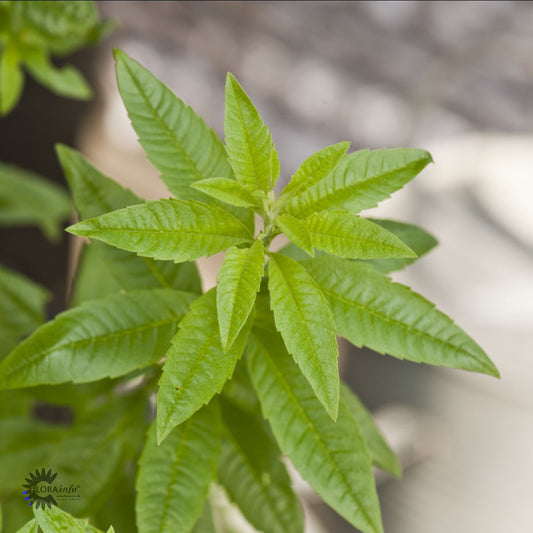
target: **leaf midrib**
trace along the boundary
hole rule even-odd
[[[371,308],[360,302],[346,298],[321,285],[322,291],[332,299],[340,301],[344,304],[357,307],[368,313],[373,315],[380,319],[393,325],[397,326],[406,331],[412,332],[431,341],[446,347],[451,348],[464,354],[465,355],[474,357],[483,367],[487,366],[482,359],[481,361],[478,355],[467,350],[448,341],[441,339],[398,320],[391,318],[379,311]],[[437,310],[433,306],[432,311]]]
[[[362,514],[370,525],[376,530],[373,526],[373,522],[362,505],[357,495],[353,490],[344,473],[331,454],[327,445],[322,439],[320,433],[316,430],[314,425],[301,405],[299,399],[294,393],[289,383],[288,384],[274,362],[271,358],[267,348],[257,336],[253,337],[263,346],[265,361],[269,361],[272,368],[272,373],[278,377],[278,381],[282,386],[293,401],[293,405],[302,416],[307,426],[315,437],[320,446],[323,450],[330,464],[334,465],[334,470],[341,477],[344,484],[350,494],[357,503],[358,507],[357,512]]]
[[[64,344],[59,344],[40,352],[35,352],[33,356],[28,357],[23,360],[21,364],[11,367],[10,371],[2,375],[2,381],[27,366],[38,362],[51,353],[58,350],[69,349],[73,348],[76,349],[87,344],[104,342],[110,338],[116,338],[150,329],[155,329],[173,322],[178,322],[184,315],[178,315],[177,317],[173,317],[141,326],[122,330],[117,333],[109,333],[94,337],[74,341]]]

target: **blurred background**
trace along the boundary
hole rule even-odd
[[[231,70],[248,92],[272,132],[281,161],[281,186],[307,156],[327,145],[350,139],[353,149],[408,146],[429,149],[435,162],[404,190],[366,214],[419,224],[437,237],[441,246],[394,278],[428,297],[479,342],[500,369],[502,380],[408,363],[346,346],[342,361],[343,375],[374,414],[406,469],[400,481],[377,475],[386,533],[501,533],[530,533],[533,529],[533,212],[533,2],[98,2],[102,17],[115,19],[119,27],[102,45],[69,58],[90,78],[98,96],[90,105],[56,97],[28,80],[22,101],[0,128],[0,160],[22,166],[63,182],[53,151],[55,141],[77,146],[96,166],[149,199],[168,195],[139,147],[116,88],[112,52],[114,46],[122,48],[160,78],[222,134],[225,73]],[[52,248],[35,229],[0,230],[0,261],[55,290],[50,314],[65,307],[69,239]],[[354,532],[303,485],[309,532]],[[251,531],[221,502],[220,510],[238,531]],[[203,266],[205,287],[211,284],[217,269],[217,259]],[[42,261],[35,265],[35,250],[41,251]]]

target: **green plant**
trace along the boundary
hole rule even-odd
[[[81,221],[67,230],[95,241],[85,246],[74,292],[74,307],[38,329],[0,363],[0,388],[44,387],[50,399],[68,398],[75,413],[75,426],[65,429],[42,427],[42,442],[53,442],[53,453],[43,451],[39,457],[53,458],[55,467],[83,480],[89,493],[83,501],[68,508],[73,514],[91,517],[98,528],[113,522],[118,531],[132,531],[131,514],[134,505],[139,532],[215,532],[207,499],[210,483],[217,481],[254,527],[265,532],[296,533],[304,528],[301,510],[282,459],[285,454],[323,500],[363,533],[383,531],[371,464],[399,476],[400,466],[359,399],[339,380],[336,335],[394,357],[496,375],[497,370],[479,346],[447,317],[421,296],[390,280],[387,273],[404,267],[436,245],[434,239],[420,228],[402,223],[361,218],[357,213],[374,206],[415,177],[432,159],[424,150],[406,149],[348,152],[349,143],[332,145],[307,158],[277,198],[274,193],[280,163],[269,132],[247,95],[231,74],[226,82],[225,146],[197,115],[150,73],[122,52],[116,51],[118,86],[140,142],[174,198],[145,202],[93,168],[80,154],[62,145],[57,148]],[[226,251],[216,287],[202,295],[194,259]],[[292,242],[277,252],[270,251],[272,240],[283,232]],[[151,423],[148,406],[157,389],[157,419]],[[257,213],[264,222],[256,234],[253,221]],[[57,520],[75,520],[56,510]],[[124,497],[114,494],[119,486],[126,492]],[[81,449],[94,451],[80,459]],[[82,391],[71,384],[86,384]],[[133,462],[140,455],[137,472]]]
[[[0,61],[0,114],[7,115],[17,103],[23,90],[24,78],[22,67],[40,83],[55,93],[71,98],[86,99],[91,97],[92,91],[80,72],[74,66],[56,67],[51,61],[50,56],[62,56],[70,54],[84,46],[96,43],[110,31],[113,25],[108,21],[100,22],[95,4],[88,1],[1,1],[0,5],[0,50],[2,51]]]

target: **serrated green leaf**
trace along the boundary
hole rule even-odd
[[[63,189],[39,176],[33,173],[14,166],[0,163],[0,226],[11,226],[29,224],[37,224],[48,238],[54,240],[60,236],[60,222],[70,216],[71,211],[70,202]]]
[[[75,224],[66,229],[72,234],[98,239],[122,249],[135,252],[139,255],[162,260],[171,260],[178,262],[194,260],[200,257],[212,255],[235,245],[251,241],[253,237],[247,228],[236,218],[222,208],[193,201],[186,202],[173,199],[164,199],[126,208]]]
[[[416,254],[417,258],[397,258],[368,260],[367,263],[372,265],[376,270],[384,274],[400,270],[411,264],[419,258],[427,253],[438,244],[438,241],[430,234],[421,228],[413,225],[395,221],[369,218],[368,220],[379,225],[389,232],[394,234]]]
[[[388,472],[396,477],[400,477],[402,472],[400,463],[375,424],[371,414],[365,408],[358,397],[354,394],[346,384],[341,383],[341,397],[355,419],[367,444],[371,456],[374,464],[383,470]]]
[[[16,533],[38,533],[39,529],[38,524],[36,519],[34,518],[24,525],[22,528],[18,529]]]
[[[173,94],[171,90],[148,71],[122,51],[115,49],[118,87],[132,124],[149,159],[161,173],[161,178],[176,197],[184,200],[206,198],[188,186],[197,181],[208,178],[221,177],[230,178],[232,173],[223,145],[216,135],[194,111]]]
[[[312,237],[305,223],[297,218],[287,214],[281,214],[275,219],[275,223],[293,243],[297,245],[309,255],[314,257],[314,250]]]
[[[0,61],[0,113],[5,116],[15,107],[22,93],[24,84],[24,76],[20,66],[20,52],[14,45],[8,45],[2,50]]]
[[[42,323],[45,317],[45,305],[50,296],[47,290],[27,278],[0,265],[0,334],[5,330],[6,335],[12,335],[15,339],[29,333]],[[6,342],[2,334],[1,343]]]
[[[186,420],[203,405],[208,403],[215,394],[220,393],[225,383],[231,376],[238,360],[242,355],[251,324],[251,317],[227,353],[222,348],[217,317],[216,302],[216,290],[212,289],[199,298],[191,305],[189,313],[185,316],[167,354],[167,360],[163,368],[163,374],[160,381],[157,408],[158,439],[160,443],[172,429]]]
[[[107,529],[106,533],[115,533],[114,527],[113,526],[109,526],[108,531]]]
[[[303,221],[311,235],[313,244],[317,248],[344,258],[361,259],[399,257],[416,257],[416,254],[395,235],[385,230],[380,226],[347,211],[325,211],[312,214]]]
[[[91,88],[78,69],[73,66],[69,65],[59,68],[54,65],[44,50],[37,47],[32,47],[25,50],[22,58],[24,65],[29,73],[41,84],[57,95],[84,100],[90,99],[93,94]]]
[[[263,412],[270,423],[275,437],[283,452],[289,456],[293,465],[323,499],[328,504],[353,525],[365,533],[382,532],[380,512],[371,466],[371,461],[365,442],[357,425],[344,403],[340,401],[338,418],[335,423],[328,416],[309,385],[286,351],[281,338],[272,330],[260,330],[256,327],[249,340],[247,358],[249,372],[260,399]]]
[[[154,289],[113,295],[101,300],[95,300],[60,314],[52,321],[39,328],[0,363],[0,388],[15,388],[68,382],[81,383],[123,375],[134,370],[146,367],[154,363],[163,356],[178,323],[185,314],[195,295],[170,289]]]
[[[49,508],[34,508],[34,513],[40,527],[44,533],[85,533],[85,529],[78,523],[76,519],[69,514],[63,511],[54,505]]]
[[[327,176],[338,164],[347,151],[350,145],[350,142],[342,142],[335,145],[329,146],[313,154],[305,160],[292,177],[282,192],[277,203],[278,208],[282,206],[290,197],[300,194]]]
[[[218,467],[218,478],[230,498],[239,508],[247,520],[257,529],[265,533],[294,533],[303,532],[303,518],[298,499],[292,489],[290,478],[281,459],[281,453],[271,434],[267,431],[259,417],[242,410],[226,401],[220,401],[223,425],[225,429],[222,441],[222,450]]]
[[[176,264],[166,261],[159,261],[144,257],[139,257],[132,253],[117,249],[100,242],[94,242],[83,249],[71,304],[77,305],[84,301],[106,296],[118,291],[166,287],[197,293],[201,292],[201,283],[197,268],[193,263]],[[104,175],[86,161],[78,152],[63,145],[57,145],[56,150],[71,190],[75,206],[82,219],[96,217],[111,211],[138,204],[142,202],[133,192]]]
[[[257,292],[259,291],[265,262],[263,242],[255,241],[250,248],[241,248],[233,247],[227,252],[217,278],[217,313],[223,350],[227,351],[231,347],[248,318],[253,308]]]
[[[254,188],[245,183],[241,183],[233,179],[223,178],[209,178],[191,184],[191,187],[204,193],[212,197],[234,206],[243,207],[247,207],[258,208],[258,199],[254,194]]]
[[[356,262],[329,257],[321,257],[301,263],[317,282],[328,300],[334,315],[338,334],[346,338],[356,346],[367,346],[378,352],[389,354],[397,358],[484,373],[499,377],[497,369],[480,347],[446,315],[436,309],[433,304],[407,287],[393,282],[387,277],[375,271],[372,267]]]
[[[267,193],[272,190],[279,175],[279,160],[269,131],[252,102],[232,74],[228,73],[226,80],[226,98],[224,128],[226,139],[226,150],[237,181],[250,185],[257,189]]]
[[[162,444],[158,446],[156,424],[152,424],[141,459],[136,488],[137,492],[136,513],[139,533],[157,533],[165,531],[176,533],[189,533],[201,515],[210,484],[215,475],[220,448],[220,414],[215,401],[197,412],[186,421],[171,432]]]
[[[270,299],[277,329],[281,334],[289,351],[293,356],[321,402],[332,419],[336,420],[339,400],[338,350],[335,334],[335,326],[332,314],[325,299],[316,283],[303,267],[293,260],[280,254],[270,254],[269,269],[269,285]]]
[[[283,207],[283,211],[301,218],[315,212],[332,209],[344,209],[357,213],[365,209],[374,207],[412,179],[432,160],[430,154],[424,150],[399,148],[399,149],[368,151],[364,150],[358,151],[345,156],[332,172],[323,179],[308,189],[290,199]]]

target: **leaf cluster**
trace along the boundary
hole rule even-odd
[[[87,99],[91,97],[92,91],[80,72],[73,66],[56,67],[53,63],[50,56],[63,56],[71,53],[84,46],[95,44],[112,29],[113,24],[107,21],[101,22],[94,2],[88,1],[13,1],[0,2],[0,114],[6,115],[15,107],[23,90],[24,82],[23,68],[37,81],[58,95],[79,99]]]
[[[140,454],[135,481],[136,526],[141,533],[208,531],[212,526],[208,501],[209,486],[216,481],[256,529],[268,533],[296,533],[303,530],[303,516],[283,460],[285,455],[327,504],[364,533],[383,531],[372,464],[399,476],[401,467],[361,402],[339,379],[337,336],[398,358],[496,375],[498,371],[480,347],[448,317],[408,287],[392,282],[387,274],[408,265],[435,246],[436,240],[422,229],[400,222],[362,218],[360,212],[376,205],[414,178],[432,159],[426,151],[417,149],[365,150],[348,153],[349,142],[329,146],[306,159],[277,197],[274,191],[280,172],[279,159],[269,131],[247,94],[230,73],[226,79],[225,143],[186,105],[149,72],[120,50],[116,54],[118,87],[139,140],[173,198],[144,202],[90,165],[79,153],[62,145],[57,148],[81,220],[67,231],[91,240],[84,250],[74,290],[73,307],[38,329],[0,363],[0,389],[43,387],[53,396],[75,383],[86,383],[79,409],[83,431],[100,417],[96,401],[103,387],[109,394],[104,406],[133,432],[150,424],[143,444],[115,451],[113,467],[124,477],[130,460]],[[194,260],[225,251],[216,287],[203,294]],[[133,429],[116,404],[135,402],[146,407],[157,388],[157,417],[151,424],[148,416],[136,415],[140,423]],[[291,244],[275,252],[272,241],[283,233]],[[121,439],[109,428],[114,437],[97,450],[120,448]],[[104,512],[97,497],[83,512]],[[36,519],[45,532],[47,520],[41,512]],[[255,217],[263,221],[256,230]]]

